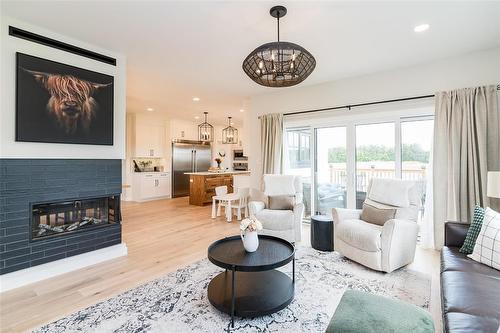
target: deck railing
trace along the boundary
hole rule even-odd
[[[395,178],[395,169],[366,168],[364,169],[358,169],[356,177],[356,190],[360,192],[366,192],[370,178]],[[330,183],[337,184],[345,187],[347,184],[347,172],[345,168],[338,168],[338,166],[330,164],[329,169],[330,178],[329,176]],[[402,168],[402,179],[418,181],[426,179],[426,169],[408,169]]]

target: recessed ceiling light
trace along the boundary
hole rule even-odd
[[[245,110],[244,109],[240,109],[240,112],[244,112]]]
[[[196,102],[200,101],[200,98],[198,97],[194,97],[191,99],[195,102]]]
[[[154,111],[154,109],[150,107],[149,106],[146,110],[150,112]]]
[[[418,33],[419,32],[423,32],[429,29],[430,25],[428,24],[422,24],[418,25],[414,27],[414,31]]]

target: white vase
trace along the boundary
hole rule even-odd
[[[241,237],[243,244],[244,247],[247,252],[255,252],[257,249],[259,244],[257,232],[255,231],[245,231],[243,235],[243,233],[241,233]]]

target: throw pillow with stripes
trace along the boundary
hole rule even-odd
[[[473,252],[469,257],[474,260],[494,268],[500,270],[500,214],[489,208],[486,208],[485,214],[481,230],[476,241]]]
[[[484,217],[485,212],[484,208],[476,205],[474,210],[473,219],[470,225],[467,233],[466,238],[462,246],[459,251],[465,254],[472,254],[476,240],[480,232],[482,225]]]

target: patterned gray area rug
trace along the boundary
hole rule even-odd
[[[274,314],[252,319],[236,318],[234,328],[230,328],[230,317],[212,307],[207,298],[207,287],[210,280],[222,270],[205,259],[105,301],[38,329],[33,332],[124,332],[162,332],[239,332],[324,332],[344,291],[348,289],[354,289],[399,299],[427,309],[429,305],[431,283],[429,276],[405,269],[388,274],[373,271],[351,261],[334,252],[328,253],[317,251],[309,247],[298,247],[296,255],[296,293],[293,302],[286,308]],[[291,271],[291,263],[282,270],[286,272]]]

